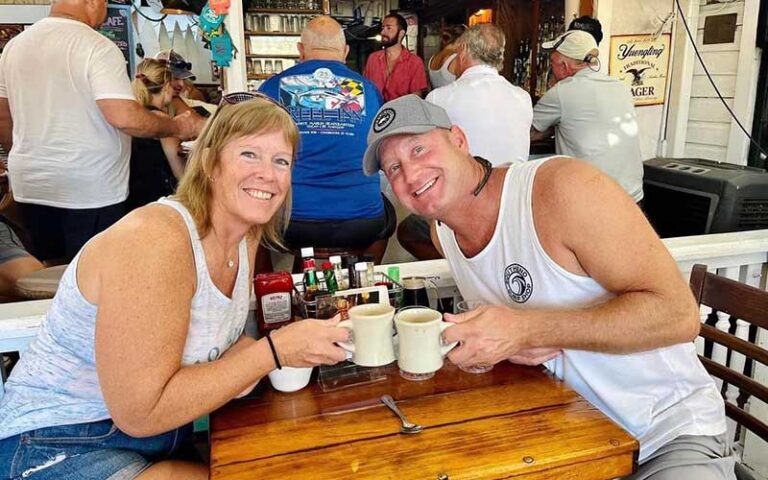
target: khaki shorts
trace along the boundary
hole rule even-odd
[[[624,478],[626,480],[736,480],[735,471],[735,458],[732,454],[730,446],[726,440],[726,434],[715,436],[681,436],[668,443],[656,451],[642,463],[636,473]]]

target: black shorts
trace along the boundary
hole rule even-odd
[[[62,260],[69,263],[87,241],[119,220],[126,213],[124,201],[118,204],[92,209],[72,209],[52,207],[25,203],[18,203],[23,225],[29,235],[31,253],[41,261],[52,260]]]
[[[387,239],[394,233],[397,222],[396,212],[390,201],[382,195],[385,210],[381,216],[370,219],[336,220],[291,220],[284,236],[284,243],[289,249],[294,250],[304,247],[356,249],[365,248],[378,240]]]

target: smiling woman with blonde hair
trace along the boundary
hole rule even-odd
[[[277,243],[287,215],[292,166],[300,134],[288,113],[274,102],[244,93],[227,96],[200,136],[176,195],[136,210],[85,245],[67,269],[38,336],[11,375],[0,410],[0,478],[16,478],[30,471],[35,479],[98,478],[207,478],[207,466],[172,460],[174,452],[191,431],[189,423],[251,389],[264,375],[276,368],[331,364],[345,359],[345,352],[334,343],[348,338],[347,330],[337,327],[338,319],[297,321],[258,341],[242,335],[248,310],[256,247],[262,240]]]

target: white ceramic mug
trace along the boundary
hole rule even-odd
[[[268,374],[272,386],[277,390],[283,392],[293,392],[301,389],[308,385],[313,369],[312,367],[292,367],[286,366],[281,369],[275,369]]]
[[[392,335],[394,311],[394,307],[384,304],[365,304],[349,308],[349,320],[341,321],[338,326],[352,330],[353,342],[338,342],[339,346],[352,353],[352,361],[357,365],[369,367],[377,367],[392,363],[395,359]]]
[[[406,307],[398,312],[394,318],[399,340],[398,361],[401,376],[410,380],[425,380],[432,377],[436,371],[443,367],[444,358],[448,352],[456,346],[458,342],[454,342],[448,345],[442,345],[442,332],[455,324],[442,321],[442,313],[432,309],[423,307]]]

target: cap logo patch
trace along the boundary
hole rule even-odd
[[[374,120],[373,125],[373,130],[375,133],[379,133],[388,127],[394,120],[396,116],[394,109],[388,108],[381,111]]]

